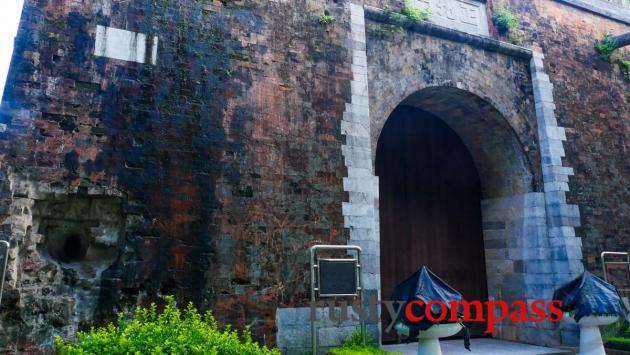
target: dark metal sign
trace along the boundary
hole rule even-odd
[[[314,305],[318,297],[357,297],[362,305],[361,296],[362,285],[361,274],[361,249],[359,246],[347,245],[315,245],[310,248],[311,288],[311,297],[312,305]],[[340,252],[353,253],[355,257],[341,258],[323,258],[318,254],[325,251],[332,252]],[[317,332],[314,318],[311,317],[311,330],[312,354],[318,354],[317,347]],[[361,332],[365,335],[365,324],[361,318]]]
[[[358,296],[358,259],[328,259],[318,258],[318,293],[319,297]]]

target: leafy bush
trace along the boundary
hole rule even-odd
[[[509,6],[505,5],[497,7],[493,14],[493,19],[498,29],[502,33],[507,33],[516,28],[520,24],[520,20],[518,16],[512,10]]]
[[[612,337],[614,338],[610,338],[606,344],[606,347],[613,349],[624,350],[630,351],[630,338],[616,337]]]
[[[413,21],[425,21],[429,20],[432,14],[431,9],[427,7],[423,8],[419,8],[414,5],[410,0],[405,0],[404,2],[403,13],[407,18]]]
[[[615,349],[624,350],[630,350],[630,324],[626,321],[621,321],[601,328],[602,333],[602,337],[607,347]]]
[[[609,33],[606,33],[602,39],[595,44],[595,49],[601,59],[606,61],[610,61],[612,53],[617,49],[617,43]]]
[[[614,337],[624,336],[626,334],[629,324],[625,321],[619,321],[612,324],[600,327],[601,335],[604,342],[608,339]]]
[[[119,314],[117,325],[110,324],[106,327],[96,329],[92,328],[89,332],[79,332],[77,343],[64,343],[60,337],[55,338],[57,353],[62,355],[87,354],[201,354],[224,355],[280,355],[279,350],[261,347],[252,340],[248,328],[240,334],[228,326],[224,331],[220,330],[217,322],[209,310],[202,316],[190,303],[183,313],[177,308],[174,297],[168,297],[166,306],[162,313],[157,314],[155,303],[148,308],[139,307],[131,319],[125,319],[123,315]]]
[[[333,355],[392,355],[396,354],[403,355],[399,353],[390,353],[380,349],[372,345],[374,342],[372,338],[366,333],[364,338],[362,331],[355,331],[348,340],[346,340],[342,346],[335,348],[329,349],[328,354]]]

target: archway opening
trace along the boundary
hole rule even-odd
[[[372,127],[375,138],[375,173],[379,178],[379,215],[381,294],[383,300],[388,300],[394,287],[424,264],[462,293],[467,300],[503,299],[508,302],[530,297],[535,290],[527,288],[526,273],[530,272],[526,257],[528,245],[543,245],[545,236],[544,194],[540,193],[540,177],[534,175],[529,156],[512,125],[515,120],[506,118],[488,101],[472,93],[448,85],[422,89],[403,100],[386,119]],[[396,340],[395,333],[387,334],[383,326],[383,342]],[[483,325],[478,323],[472,335],[483,335]],[[388,324],[387,311],[381,311],[383,324]],[[496,336],[511,338],[501,330]]]
[[[487,289],[481,213],[482,190],[479,175],[471,155],[459,136],[441,119],[429,113],[410,106],[399,106],[391,115],[384,127],[379,139],[375,165],[380,184],[381,275],[383,297],[387,300],[396,285],[403,281],[424,264],[468,299],[486,301]],[[479,324],[473,328],[473,335],[483,335],[483,327]],[[394,334],[383,333],[383,342],[396,340]],[[388,313],[383,312],[383,324],[389,324]]]

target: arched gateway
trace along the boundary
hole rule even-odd
[[[388,299],[394,287],[424,264],[462,293],[467,300],[488,300],[486,267],[493,272],[499,266],[496,253],[507,247],[503,236],[498,239],[491,224],[483,225],[483,215],[493,217],[492,199],[523,196],[535,190],[530,164],[514,132],[499,112],[481,98],[463,90],[451,87],[431,87],[416,92],[401,102],[389,116],[380,132],[376,152],[375,171],[379,179],[381,290],[383,299]],[[493,287],[502,282],[497,274],[491,273],[489,277]],[[473,329],[473,335],[483,335],[483,324],[477,324]],[[393,334],[383,332],[383,341],[393,340]],[[389,315],[384,311],[382,318],[384,324],[389,324]],[[484,226],[487,238],[484,243]]]
[[[573,228],[579,224],[578,207],[566,204],[567,178],[573,170],[562,166],[564,131],[555,120],[552,89],[542,63],[542,56],[527,49],[427,24],[410,26],[403,34],[384,33],[382,27],[389,20],[384,12],[373,8],[350,5],[353,70],[352,100],[348,104],[341,127],[346,139],[343,151],[348,172],[343,185],[350,198],[344,204],[345,225],[350,231],[349,243],[362,246],[365,256],[363,274],[366,294],[376,294],[387,301],[393,287],[425,263],[464,293],[467,299],[500,299],[505,301],[550,299],[554,287],[582,271],[581,249]],[[576,333],[548,323],[536,324],[503,322],[492,336],[542,345],[570,344]],[[383,335],[384,324],[371,324],[371,332]],[[387,333],[381,340],[392,340]]]

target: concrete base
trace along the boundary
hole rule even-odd
[[[471,353],[464,348],[463,340],[455,340],[441,341],[441,350],[444,355],[460,355],[464,354],[475,355],[503,355],[507,354],[512,355],[557,354],[573,354],[565,350],[522,344],[513,342],[482,338],[483,339],[471,339]],[[400,352],[404,355],[417,355],[417,343],[386,345],[382,347],[384,350],[392,352]]]
[[[578,324],[580,328],[580,351],[577,355],[606,355],[599,327],[611,324],[619,320],[619,316],[591,316],[583,317]]]

